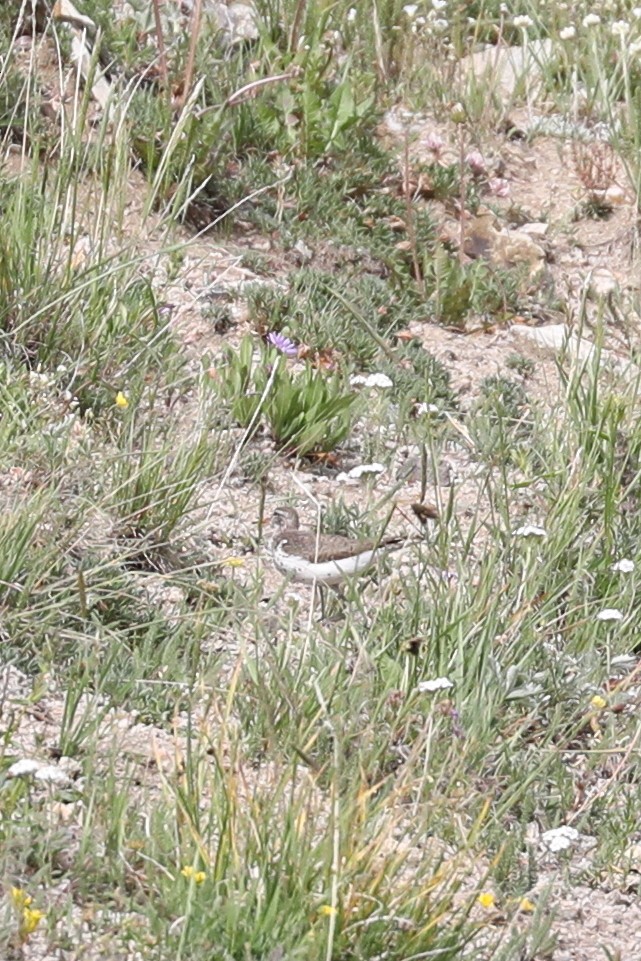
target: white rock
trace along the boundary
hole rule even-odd
[[[605,201],[612,206],[622,206],[626,201],[625,191],[619,185],[612,185],[605,190]]]
[[[596,620],[606,622],[619,621],[623,620],[624,616],[622,612],[617,609],[608,609],[601,610],[596,616]]]
[[[258,39],[259,32],[256,20],[256,12],[251,4],[239,3],[232,3],[228,6],[224,3],[216,3],[212,4],[211,10],[223,35],[223,40],[226,45],[231,46],[247,41]]]
[[[517,229],[516,233],[522,233],[536,240],[541,240],[547,235],[549,228],[549,224],[546,222],[532,222],[523,225]]]
[[[355,486],[363,476],[372,475],[377,475],[383,473],[385,469],[384,465],[377,463],[369,464],[359,465],[351,469],[347,472],[342,472],[337,475],[336,479],[337,483],[345,484]]]
[[[32,759],[24,758],[11,765],[6,773],[9,778],[32,776],[40,767],[40,763]]]
[[[635,567],[634,561],[624,558],[612,564],[611,569],[614,572],[626,573],[630,573],[634,571]]]
[[[66,785],[71,783],[70,777],[54,765],[43,765],[36,771],[34,776],[36,780],[49,784]]]
[[[552,829],[545,832],[541,836],[541,842],[549,851],[554,853],[566,850],[574,845],[579,841],[580,835],[576,829],[569,826],[563,826],[556,829]]]
[[[532,327],[517,325],[511,328],[511,333],[518,338],[528,340],[540,347],[555,352],[561,352],[565,351],[581,360],[587,360],[595,354],[595,345],[583,338],[579,339],[575,333],[565,324],[553,324],[540,327]],[[602,356],[608,352],[602,350]]]
[[[379,463],[373,463],[371,464],[365,464],[356,466],[348,471],[348,476],[351,478],[358,479],[365,475],[372,474],[380,474],[385,472],[385,466]]]
[[[602,267],[595,269],[591,274],[588,281],[590,293],[598,297],[605,297],[615,292],[619,289],[619,284],[616,278],[612,272],[606,268]]]
[[[542,71],[554,56],[554,45],[551,39],[540,40],[532,39],[524,46],[500,46],[488,45],[483,49],[463,58],[460,63],[463,76],[475,78],[483,83],[489,97],[495,92],[501,95],[504,101],[511,100],[518,84],[525,84],[525,96],[530,99],[537,95],[541,88]]]
[[[430,693],[449,689],[453,687],[453,682],[446,677],[441,677],[423,681],[417,685],[417,690],[421,693]]]
[[[525,525],[513,531],[513,536],[524,537],[532,537],[543,538],[547,537],[547,533],[544,528],[534,525]]]

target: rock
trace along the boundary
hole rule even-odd
[[[523,225],[517,229],[516,233],[521,233],[526,235],[534,240],[542,240],[547,235],[549,228],[549,224],[546,222],[532,222]]]
[[[545,267],[545,250],[523,229],[497,229],[497,220],[491,211],[483,210],[466,225],[464,241],[464,252],[474,259],[481,257],[496,264],[507,267],[525,264],[530,265],[530,277],[537,276]]]
[[[595,345],[584,338],[579,338],[566,324],[554,324],[541,327],[514,326],[510,333],[520,339],[526,339],[537,346],[555,353],[565,352],[581,360],[586,360],[592,357],[595,351]],[[606,350],[601,354],[608,354]]]
[[[591,272],[588,283],[590,293],[597,297],[606,297],[614,293],[619,289],[619,285],[613,273],[605,267],[598,267]]]
[[[598,356],[601,366],[608,365],[622,375],[633,378],[639,376],[639,367],[627,358],[617,356],[613,351],[603,348],[598,353],[596,346],[589,340],[584,337],[580,337],[564,324],[555,324],[536,328],[518,325],[511,328],[511,336],[521,341],[526,340],[542,349],[557,353],[565,353],[573,359],[584,361],[592,360]]]
[[[493,262],[508,266],[515,266],[521,264],[526,264],[530,266],[530,277],[535,276],[544,268],[545,256],[545,250],[525,233],[515,230],[505,230],[500,232],[495,243],[492,258]]]
[[[626,199],[625,190],[617,185],[612,185],[605,190],[605,201],[613,207],[625,205]]]
[[[555,55],[552,40],[545,40],[532,40],[524,46],[501,47],[490,45],[462,59],[461,64],[462,76],[468,79],[473,78],[487,90],[487,96],[491,98],[493,92],[498,93],[504,102],[512,101],[518,85],[524,87],[524,95],[528,101],[537,96],[541,88],[542,71]]]
[[[465,231],[463,245],[464,252],[473,259],[483,258],[490,259],[499,234],[496,217],[488,210],[482,210],[465,225]]]
[[[234,46],[241,43],[258,39],[259,35],[256,12],[252,6],[245,3],[238,2],[228,5],[221,3],[212,3],[209,10],[217,22],[222,34],[223,43],[227,46]]]

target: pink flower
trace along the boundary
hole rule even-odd
[[[489,191],[496,197],[507,197],[510,193],[510,185],[509,181],[503,178],[491,178],[488,182]]]
[[[441,154],[445,146],[445,141],[438,135],[434,133],[430,133],[423,138],[422,144],[426,149],[437,157]]]
[[[465,156],[465,161],[474,176],[481,176],[487,173],[487,165],[484,157],[480,151],[475,150],[470,152]]]

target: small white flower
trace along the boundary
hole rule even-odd
[[[556,829],[552,829],[545,832],[541,835],[541,841],[546,848],[551,852],[557,852],[565,850],[569,848],[579,840],[580,834],[576,829],[569,826],[563,826]]]
[[[435,11],[439,11],[445,9],[447,6],[448,0],[432,0],[432,6]]]
[[[11,765],[7,772],[7,776],[10,778],[30,776],[38,770],[40,766],[39,762],[27,758],[23,758]]]
[[[439,414],[440,410],[438,406],[434,404],[422,402],[417,405],[415,409],[415,416],[421,416],[427,414]]]
[[[598,621],[603,621],[607,622],[612,621],[621,621],[624,617],[623,613],[617,609],[612,609],[608,608],[601,611],[595,616]]]
[[[53,765],[43,765],[36,771],[34,776],[36,780],[52,784],[68,784],[72,781],[67,774],[66,774],[57,767]]]
[[[544,538],[548,535],[544,528],[534,525],[525,525],[513,531],[513,536],[524,537],[531,537]]]
[[[630,25],[627,21],[623,20],[619,20],[614,22],[611,26],[611,32],[613,36],[625,37],[630,30]]]
[[[419,693],[431,693],[452,688],[454,686],[452,681],[445,677],[439,677],[434,679],[422,681],[416,686]]]
[[[357,14],[356,8],[352,7],[347,12],[346,18],[348,23],[351,23],[355,21]]]
[[[574,26],[568,26],[560,30],[559,36],[561,40],[565,41],[573,39],[576,35],[576,30]]]
[[[533,25],[533,21],[529,16],[525,15],[521,15],[514,18],[513,23],[515,27],[520,28],[525,28],[529,27]]]
[[[433,25],[434,29],[440,32],[444,32],[448,29],[450,25],[448,20],[442,18],[438,18],[433,21]],[[419,18],[417,18],[417,24]]]
[[[403,12],[410,18],[413,18],[417,12],[419,6],[415,4],[409,4],[402,8]]]
[[[369,388],[382,388],[384,389],[393,387],[393,381],[387,375],[380,373],[374,373],[367,376],[358,375],[353,376],[350,380],[350,386],[363,386]]]
[[[614,572],[626,573],[630,573],[634,571],[635,567],[634,561],[624,558],[612,564],[611,569]]]
[[[592,13],[587,15],[583,19],[582,24],[584,28],[588,28],[597,25],[601,23],[601,17],[597,14]]]
[[[381,373],[375,373],[367,376],[365,387],[373,387],[386,389],[393,387],[393,382],[389,376]]]
[[[637,19],[641,18],[641,7],[634,7],[631,12],[633,17]]]

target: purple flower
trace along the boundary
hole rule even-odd
[[[284,335],[278,332],[270,332],[266,338],[268,343],[282,353],[289,357],[296,357],[298,354],[298,348],[294,342]]]

